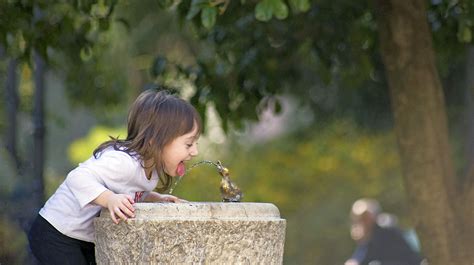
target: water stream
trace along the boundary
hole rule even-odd
[[[188,172],[192,170],[194,168],[200,165],[205,164],[212,165],[216,167],[218,170],[218,164],[212,161],[208,160],[204,160],[197,162],[192,165],[188,168],[183,176],[178,176],[177,180],[176,180],[171,188],[170,187],[169,194],[172,194],[174,189],[175,189],[178,184],[184,175],[188,174]]]
[[[211,165],[216,167],[217,171],[221,177],[220,188],[219,187],[223,203],[224,202],[240,202],[243,196],[243,195],[239,187],[235,183],[230,180],[229,171],[226,167],[224,167],[220,161],[215,162],[207,160],[202,160],[192,165],[188,168],[183,176],[179,176],[170,189],[169,194],[171,194],[176,187],[179,182],[180,182],[181,178],[194,168],[200,165],[205,164]]]

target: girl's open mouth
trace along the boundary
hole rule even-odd
[[[176,171],[177,175],[179,176],[183,176],[185,174],[186,170],[185,165],[183,161],[181,161],[178,165]]]

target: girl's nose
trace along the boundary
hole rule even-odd
[[[190,155],[193,156],[197,156],[199,152],[196,143],[190,150]]]

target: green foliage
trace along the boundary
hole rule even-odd
[[[205,28],[210,29],[215,25],[217,17],[218,12],[224,12],[229,0],[192,0],[192,2],[186,1],[182,1],[185,3],[180,3],[181,6],[187,6],[189,9],[186,14],[186,19],[190,20],[194,19],[200,12],[200,19],[199,23]]]
[[[302,103],[311,106],[316,114],[330,118],[341,115],[359,115],[358,109],[354,109],[354,102],[374,107],[369,112],[389,113],[388,94],[383,87],[385,81],[381,72],[380,59],[375,51],[376,45],[375,37],[376,25],[374,18],[365,1],[353,2],[339,1],[337,5],[328,1],[312,2],[300,1],[264,0],[255,2],[221,1],[183,1],[178,4],[177,14],[192,21],[196,34],[205,47],[195,56],[196,63],[191,65],[174,62],[181,75],[195,84],[196,92],[190,101],[200,109],[204,110],[209,102],[213,102],[223,122],[222,126],[227,130],[229,126],[241,128],[241,120],[257,120],[263,105],[276,95],[288,93],[301,99]],[[211,7],[214,2],[224,3],[218,6],[226,12],[219,12],[214,28],[203,27],[201,21],[195,18],[206,5]],[[376,93],[377,100],[372,100],[365,90],[377,91],[382,90]],[[344,17],[344,20],[334,20],[335,17]],[[347,107],[345,111],[335,111]],[[292,9],[290,14],[288,7]]]
[[[290,0],[289,2],[292,7],[295,11],[296,12],[305,12],[309,10],[311,6],[310,1],[311,0]]]
[[[453,18],[457,20],[458,24],[457,35],[459,42],[464,43],[472,43],[472,33],[474,18],[474,3],[471,1],[462,1],[452,0],[449,1],[445,16],[453,16]]]
[[[90,1],[86,0],[68,2],[47,0],[39,1],[0,1],[0,45],[6,48],[6,54],[13,58],[18,58],[31,65],[33,51],[38,52],[54,70],[56,65],[62,65],[55,69],[60,72],[64,72],[69,85],[68,94],[71,102],[85,104],[96,108],[113,106],[124,100],[123,94],[124,84],[123,75],[117,76],[115,71],[112,76],[111,69],[118,67],[116,63],[112,68],[110,63],[105,61],[104,50],[110,49],[109,36],[105,33],[110,30],[113,23],[113,14],[117,1],[113,0]],[[22,76],[20,84],[30,81]],[[19,101],[24,105],[24,100]]]
[[[299,0],[221,1],[202,0],[198,1],[180,1],[175,3],[177,13],[181,20],[191,21],[197,37],[207,47],[196,54],[196,62],[191,65],[183,65],[179,62],[174,62],[183,70],[181,74],[192,81],[197,91],[191,101],[203,110],[208,102],[214,102],[225,129],[232,125],[238,128],[242,119],[257,120],[260,103],[273,96],[288,93],[301,99],[302,103],[311,106],[316,116],[323,116],[329,119],[349,116],[372,128],[385,127],[390,123],[389,97],[378,47],[377,26],[372,6],[366,1],[313,1]],[[473,1],[446,1],[432,0],[427,16],[431,25],[441,76],[446,77],[463,58],[466,44],[472,42]],[[213,26],[208,22],[205,27],[200,17],[205,7],[215,7],[219,11]],[[385,118],[377,119],[389,122],[373,123],[370,113],[381,113]]]
[[[272,17],[273,13],[273,9],[271,1],[265,0],[258,3],[255,8],[255,18],[261,21],[269,21]]]
[[[45,0],[43,1],[17,1],[2,1],[0,4],[0,43],[7,48],[7,52],[12,56],[29,61],[29,56],[33,49],[37,50],[44,58],[48,58],[48,49],[50,48],[66,52],[66,54],[73,56],[78,56],[81,50],[87,49],[94,44],[97,40],[99,33],[108,29],[109,20],[115,5],[116,1],[112,0],[92,1],[76,1],[72,3]]]
[[[286,4],[285,4],[283,0],[262,0],[256,5],[255,10],[255,16],[257,20],[264,21],[268,21],[274,16],[278,19],[283,19],[287,18],[288,14],[288,8]]]
[[[212,7],[208,6],[210,7],[205,7],[202,9],[201,16],[201,20],[204,27],[208,29],[212,28],[216,22],[217,10],[215,7]]]

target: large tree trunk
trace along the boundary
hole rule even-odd
[[[465,155],[467,163],[465,175],[472,174],[470,173],[474,168],[474,46],[469,45],[466,53],[465,74],[466,78],[465,83],[465,101],[466,99],[465,122]]]
[[[415,226],[422,242],[422,250],[431,264],[437,265],[456,264],[472,265],[474,261],[474,252],[472,248],[473,227],[474,221],[473,216],[472,183],[465,190],[458,185],[451,156],[443,91],[436,68],[430,30],[427,21],[425,0],[402,1],[398,0],[376,0],[376,7],[382,56],[390,89],[392,105],[405,185]]]

